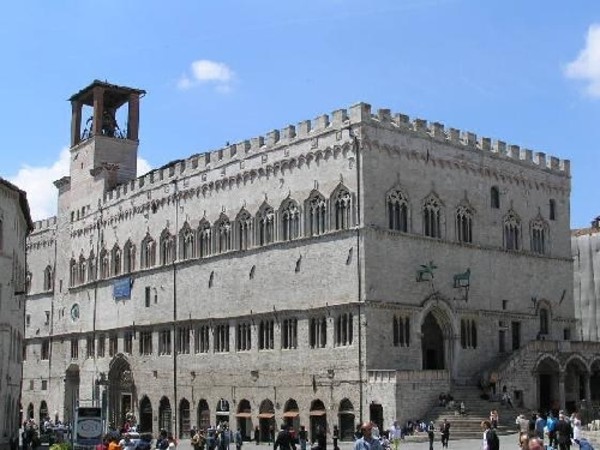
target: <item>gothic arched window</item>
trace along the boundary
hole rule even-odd
[[[510,210],[504,219],[503,225],[504,247],[507,250],[520,250],[521,246],[521,222],[519,218],[514,211]]]
[[[314,236],[323,234],[327,232],[327,202],[324,196],[316,190],[313,190],[306,202],[305,212],[306,216],[307,234],[310,236]]]
[[[154,266],[156,262],[156,244],[154,240],[148,233],[141,243],[141,268],[149,268]]]
[[[70,261],[70,269],[69,286],[72,286],[71,287],[76,285],[78,281],[78,268],[76,260],[73,257]]]
[[[492,186],[490,190],[490,205],[492,209],[499,209],[500,207],[500,195],[499,188],[496,186]]]
[[[175,258],[174,243],[174,238],[166,228],[161,234],[160,241],[160,264],[165,265],[169,264],[173,262]]]
[[[280,208],[281,226],[281,239],[284,241],[290,241],[298,238],[300,233],[300,210],[296,202],[292,199],[289,198],[283,201]]]
[[[456,215],[456,234],[458,242],[472,243],[473,241],[472,235],[473,219],[473,214],[472,209],[466,205],[462,205],[457,208]]]
[[[352,197],[349,191],[344,186],[340,186],[333,192],[331,200],[334,211],[334,224],[336,230],[340,230],[347,229],[352,226]]]
[[[85,257],[84,258],[83,254],[79,256],[78,269],[78,281],[81,285],[82,284],[86,282],[86,279],[87,265]]]
[[[95,281],[97,278],[97,262],[94,251],[92,249],[88,258],[88,281]]]
[[[545,221],[540,217],[531,222],[530,226],[531,232],[531,250],[533,253],[542,254],[540,255],[546,254],[547,248],[547,237],[548,227]]]
[[[215,233],[216,253],[223,253],[231,250],[231,224],[229,218],[225,214],[221,214],[220,218],[215,224]]]
[[[395,189],[387,194],[388,225],[390,230],[402,231],[403,232],[408,232],[408,200],[405,194],[400,189]]]
[[[109,269],[109,255],[107,250],[106,249],[102,249],[100,253],[100,279],[104,279],[108,278],[110,274]]]
[[[196,257],[196,236],[194,232],[191,228],[187,221],[185,222],[182,228],[179,233],[179,256],[181,260],[185,260]]]
[[[423,231],[425,236],[436,238],[442,238],[441,221],[441,201],[433,194],[427,197],[423,205]]]
[[[53,273],[52,266],[49,265],[45,267],[44,274],[44,282],[43,287],[44,291],[49,291],[53,289]]]
[[[257,235],[257,242],[259,246],[270,244],[275,241],[275,215],[272,207],[265,203],[263,203],[258,212],[256,217]]]
[[[112,275],[116,276],[120,275],[122,266],[122,256],[120,247],[116,244],[115,244],[111,252]]]
[[[198,256],[201,258],[208,257],[211,253],[211,228],[210,224],[206,219],[202,219],[199,224],[198,229]]]
[[[539,312],[540,320],[540,325],[539,334],[542,335],[548,335],[549,333],[549,314],[548,309],[544,308],[540,308]]]
[[[237,249],[242,250],[246,250],[251,247],[252,225],[252,216],[244,209],[242,209],[236,218],[237,244]]]
[[[135,245],[129,239],[125,244],[123,250],[123,273],[132,273],[135,269]]]

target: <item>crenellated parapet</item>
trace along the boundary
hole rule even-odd
[[[34,222],[34,226],[33,233],[35,233],[43,231],[49,229],[54,229],[56,226],[57,222],[57,218],[56,216],[52,216],[52,217]]]
[[[431,122],[418,118],[412,119],[404,114],[392,114],[389,109],[379,109],[376,114],[371,114],[370,104],[362,104],[361,118],[363,123],[377,124],[392,129],[396,129],[418,137],[428,138],[470,151],[486,153],[490,155],[508,160],[521,162],[540,169],[566,176],[570,176],[570,161],[547,155],[546,153],[523,148],[518,145],[507,143],[501,140],[494,140],[488,137],[480,137],[475,133],[454,128],[446,128],[444,124],[437,122]]]
[[[570,177],[570,160],[564,160],[499,140],[494,140],[488,137],[478,137],[475,133],[446,126],[438,122],[431,122],[418,118],[412,119],[404,114],[394,114],[388,109],[379,109],[375,115],[371,111],[371,105],[364,103],[359,103],[347,109],[341,109],[307,120],[249,139],[214,150],[170,162],[131,181],[120,185],[104,193],[102,203],[107,206],[115,202],[137,196],[142,192],[176,180],[184,180],[179,189],[184,190],[186,181],[199,176],[201,181],[195,184],[201,190],[217,188],[224,183],[229,184],[256,178],[262,174],[276,171],[287,164],[296,167],[328,148],[351,145],[350,128],[369,126],[387,129],[414,137],[441,143],[469,152],[475,152],[502,160],[511,161],[562,176]],[[437,159],[434,150],[427,158]]]

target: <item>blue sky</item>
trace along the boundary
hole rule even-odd
[[[55,193],[51,181],[67,174],[70,115],[68,97],[97,78],[148,90],[141,106],[140,155],[144,169],[243,140],[361,101],[400,112],[572,160],[572,227],[586,227],[593,216],[600,214],[598,187],[600,158],[600,1],[561,2],[552,0],[402,0],[204,1],[42,0],[4,3],[0,23],[0,54],[3,58],[0,79],[0,131],[0,175],[28,190],[35,219],[55,213]]]

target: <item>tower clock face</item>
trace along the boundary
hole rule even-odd
[[[72,320],[75,321],[79,319],[80,315],[79,305],[78,304],[74,304],[71,309],[71,312],[70,312]]]

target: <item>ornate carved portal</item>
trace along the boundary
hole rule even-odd
[[[108,390],[107,394],[108,400],[108,415],[109,421],[119,428],[123,425],[129,413],[136,418],[135,406],[137,403],[137,398],[133,374],[129,363],[123,355],[120,354],[115,357],[111,363],[108,378]]]

